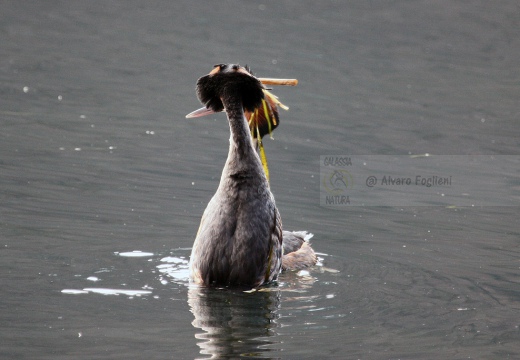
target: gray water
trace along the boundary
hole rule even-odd
[[[423,206],[411,207],[348,207],[340,210],[320,207],[320,154],[372,155],[519,155],[520,9],[517,1],[462,1],[320,2],[306,1],[248,2],[25,1],[3,3],[0,15],[0,259],[2,295],[0,299],[0,357],[7,359],[127,359],[258,358],[305,359],[520,359],[520,231],[518,206],[488,207]],[[201,215],[217,186],[227,152],[229,131],[224,115],[187,120],[184,115],[200,106],[194,92],[195,81],[218,63],[249,64],[257,76],[298,78],[298,87],[274,89],[291,111],[282,112],[282,124],[265,144],[270,163],[271,186],[286,228],[314,232],[313,246],[320,255],[320,265],[306,272],[282,274],[277,285],[255,292],[189,288],[186,276],[186,264]]]

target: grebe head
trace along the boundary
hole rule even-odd
[[[224,104],[234,102],[241,101],[243,108],[247,111],[252,111],[260,105],[264,95],[263,91],[264,87],[260,81],[250,73],[249,69],[233,64],[220,64],[215,66],[209,74],[202,77],[197,81],[197,94],[200,101],[212,112],[218,112],[224,110]]]

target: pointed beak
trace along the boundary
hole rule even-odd
[[[205,107],[203,107],[201,108],[196,110],[186,115],[186,118],[194,118],[201,117],[215,113],[214,111]]]

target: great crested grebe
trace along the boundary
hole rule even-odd
[[[316,255],[306,240],[307,232],[282,232],[282,224],[262,163],[258,154],[258,139],[251,134],[246,114],[254,113],[263,103],[265,88],[260,81],[246,69],[238,65],[219,64],[209,74],[200,78],[197,83],[197,95],[206,108],[192,113],[186,117],[202,116],[203,112],[210,113],[226,110],[231,132],[229,151],[218,188],[203,214],[198,232],[193,247],[190,260],[190,278],[193,282],[204,285],[245,286],[256,287],[275,280],[282,269],[297,269],[315,265]],[[258,137],[266,135],[259,132]]]

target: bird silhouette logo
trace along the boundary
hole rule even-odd
[[[346,192],[350,188],[352,188],[353,184],[353,177],[348,171],[344,170],[336,170],[336,169],[331,172],[324,175],[323,180],[323,185],[328,192],[334,194],[338,194]]]

